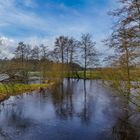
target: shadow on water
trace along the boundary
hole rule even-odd
[[[114,92],[109,88],[102,86],[101,81],[87,80],[80,80],[78,81],[74,79],[64,79],[63,83],[51,90],[41,91],[41,93],[34,92],[31,94],[24,94],[20,96],[12,97],[0,105],[0,140],[38,140],[76,140],[78,139],[83,140],[87,139],[88,140],[139,140],[139,130],[131,120],[132,116],[130,117],[127,107],[127,104],[124,104],[123,100],[116,96],[112,96]]]

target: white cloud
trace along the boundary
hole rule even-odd
[[[28,11],[29,10],[23,10],[20,6],[20,9],[17,5],[17,2],[23,3],[25,7],[33,9],[37,7],[38,5],[32,0],[0,0],[0,29],[10,30],[8,32],[12,31],[13,32],[15,31],[17,35],[15,40],[11,40],[10,38],[5,39],[7,43],[7,45],[5,42],[5,45],[1,46],[3,56],[12,56],[11,53],[15,48],[15,44],[19,41],[21,40],[33,45],[44,44],[50,46],[51,49],[54,44],[54,38],[57,36],[62,35],[66,35],[73,36],[77,38],[82,34],[80,33],[86,33],[88,32],[93,33],[93,38],[94,36],[98,46],[97,47],[99,50],[104,52],[105,48],[103,44],[99,42],[108,35],[109,26],[111,26],[110,23],[109,19],[107,15],[107,9],[115,7],[114,0],[108,0],[108,6],[110,6],[103,9],[97,9],[92,3],[87,9],[83,9],[83,11],[79,11],[78,9],[69,7],[63,4],[64,3],[56,4],[51,4],[45,5],[49,8],[62,10],[64,12],[57,13],[54,15],[48,11],[45,16],[39,15],[36,11],[32,10]],[[18,29],[22,28],[27,30],[31,30],[31,34],[25,33],[26,37],[19,36],[18,33],[20,34],[22,31]],[[45,33],[44,37],[40,37],[39,34],[41,33]],[[0,34],[6,36],[10,36],[4,32],[2,33],[0,33]]]
[[[38,32],[43,32],[44,34],[48,34],[51,36],[58,36],[63,34],[66,35],[77,36],[84,32],[86,32],[90,30],[90,26],[88,26],[87,22],[82,20],[81,22],[81,17],[75,17],[78,19],[76,19],[73,17],[72,16],[70,20],[69,17],[63,16],[63,14],[57,16],[59,17],[55,18],[48,14],[46,17],[42,17],[33,12],[25,11],[17,7],[17,1],[15,0],[4,0],[6,1],[0,0],[0,21],[2,21],[2,23],[0,23],[0,28],[3,27],[7,30],[16,30],[17,33],[17,28],[24,28],[28,30],[32,30],[35,34],[37,37]],[[72,13],[74,10],[74,13],[76,13],[74,9],[70,9],[64,5],[60,4],[59,8],[65,9],[66,12],[68,13],[68,12]],[[29,0],[25,0],[24,3],[27,6],[32,5],[33,1]],[[20,30],[19,30],[17,34],[22,34]],[[79,25],[80,22],[80,27]]]
[[[4,37],[0,37],[0,57],[3,58],[7,57],[8,58],[12,58],[13,56],[14,51],[17,45],[17,42],[15,40],[8,38],[7,38],[3,36]]]
[[[35,36],[33,37],[29,37],[24,39],[24,41],[27,45],[28,44],[32,46],[37,46],[35,45],[40,46],[41,44],[45,44],[44,45],[49,47],[49,49],[52,49],[54,47],[54,43],[55,37],[54,36],[52,37],[46,37],[42,38],[42,37]]]
[[[16,4],[16,0],[4,0],[6,1],[0,0],[0,21],[2,21],[2,25],[7,25],[13,27],[11,26],[22,27],[27,27],[33,29],[44,30],[44,32],[47,28],[47,23],[46,21],[35,14],[31,12],[28,12],[18,8]]]
[[[37,32],[39,31],[51,35],[58,35],[62,34],[71,35],[69,34],[74,35],[76,36],[82,33],[88,32],[92,31],[97,30],[98,26],[97,19],[96,15],[94,18],[94,14],[97,14],[96,9],[93,10],[90,6],[89,9],[85,9],[85,11],[79,11],[76,9],[68,7],[65,5],[61,3],[58,5],[53,5],[54,10],[55,9],[57,8],[63,10],[63,13],[57,13],[57,15],[52,15],[46,12],[46,16],[42,17],[34,12],[22,10],[21,8],[17,7],[17,1],[15,0],[0,0],[0,21],[3,21],[0,24],[2,26],[14,28],[25,28],[29,30],[33,30]],[[35,5],[35,2],[33,5],[33,0],[24,0],[24,3],[26,6]],[[104,19],[104,10],[100,11],[98,11],[98,16],[100,16],[100,19]],[[88,12],[91,11],[93,12]]]
[[[14,56],[14,52],[18,44],[19,40],[12,39],[4,36],[0,36],[0,58],[6,58],[4,57],[11,58]],[[33,37],[29,37],[24,39],[23,42],[30,45],[32,49],[35,45],[40,46],[41,44],[45,44],[43,45],[48,46],[49,49],[52,50],[54,46],[54,43],[55,37],[45,37],[43,38],[35,36]]]

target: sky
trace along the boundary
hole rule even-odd
[[[63,35],[68,36],[72,36],[79,39],[82,33],[88,33],[92,34],[94,41],[96,41],[96,48],[100,51],[105,53],[107,50],[101,42],[104,39],[108,36],[113,23],[113,21],[111,17],[107,15],[108,11],[116,8],[116,0],[0,0],[0,36],[3,42],[0,46],[1,53],[3,57],[8,57],[6,56],[12,57],[13,55],[12,51],[16,48],[16,46],[19,41],[23,41],[28,43],[32,45],[38,45],[43,43],[51,48],[53,47],[53,43],[56,37]]]

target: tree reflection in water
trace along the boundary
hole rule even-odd
[[[64,83],[59,86],[55,88],[52,94],[52,98],[55,109],[56,114],[60,119],[64,119],[65,120],[70,118],[77,117],[81,119],[82,124],[90,125],[91,121],[92,117],[92,113],[94,112],[94,104],[92,99],[92,103],[90,103],[90,96],[88,96],[86,80],[83,80],[83,86],[81,92],[83,92],[83,94],[79,93],[79,96],[83,96],[83,104],[79,107],[78,112],[76,109],[77,107],[74,101],[72,100],[75,100],[75,93],[76,89],[76,85],[75,83],[79,81],[66,79]],[[139,138],[140,138],[138,134],[136,134],[136,129],[129,121],[129,113],[127,105],[126,104],[125,110],[122,112],[121,117],[118,118],[116,122],[111,129],[109,129],[109,131],[110,131],[112,136],[111,137],[112,139],[110,140],[139,140]],[[88,88],[91,88],[93,83],[90,80],[90,86],[89,84]],[[108,131],[108,130],[104,130],[107,131]]]
[[[90,106],[88,97],[87,93],[86,84],[86,80],[84,80],[84,101],[83,108],[81,112],[81,116],[80,114],[81,118],[81,120],[83,124],[88,124],[86,125],[90,124],[91,114]]]
[[[132,124],[132,120],[131,120],[130,116],[134,114],[130,114],[132,113],[130,110],[129,106],[129,102],[126,102],[124,110],[122,116],[119,118],[118,119],[115,124],[112,128],[112,140],[140,140],[140,133],[139,133],[140,127],[139,127],[134,124]],[[139,130],[137,130],[138,128]]]
[[[52,96],[53,103],[55,107],[56,115],[60,117],[62,119],[74,118],[73,117],[74,112],[73,99],[73,93],[75,81],[70,81],[68,78],[66,84],[62,83],[58,86],[53,89]]]
[[[73,100],[73,94],[75,93],[76,87],[75,87],[77,82],[79,81],[75,80],[66,79],[64,83],[63,83],[59,86],[54,88],[52,95],[53,105],[54,103],[56,114],[62,119],[66,119],[76,117],[80,117],[83,124],[88,124],[90,123],[91,113],[90,107],[87,94],[86,84],[86,80],[84,80],[83,85],[83,89],[84,90],[80,91],[85,93],[79,93],[79,97],[80,96],[82,95],[84,100],[83,101],[83,105],[79,107],[78,105],[78,110],[81,112],[76,111],[77,106],[74,104]]]

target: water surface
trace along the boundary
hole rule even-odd
[[[59,86],[52,90],[41,91],[41,93],[35,92],[14,97],[11,97],[6,101],[0,104],[0,140],[139,140],[139,128],[135,127],[130,120],[128,116],[127,108],[124,102],[121,98],[117,96],[115,92],[109,88],[105,86],[103,86],[101,81],[88,80],[84,82],[83,80],[70,79],[70,80],[65,79],[63,83]],[[137,121],[140,119],[138,116]]]

